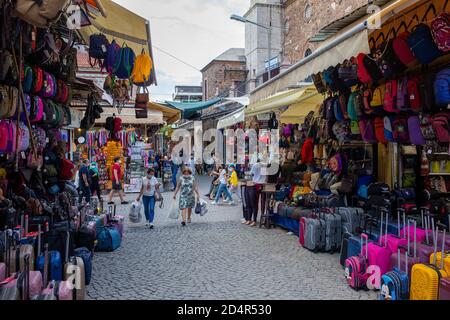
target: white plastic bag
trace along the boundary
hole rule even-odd
[[[172,200],[171,206],[169,212],[168,218],[171,219],[177,220],[179,217],[179,211],[178,201],[174,200],[173,202]]]
[[[129,221],[132,223],[140,223],[142,219],[142,215],[141,214],[142,204],[139,202],[136,201],[131,204],[129,215]]]
[[[206,201],[200,198],[199,201],[199,205],[200,203],[201,209],[200,216],[204,216],[208,212],[207,203]]]

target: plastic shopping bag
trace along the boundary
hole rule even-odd
[[[129,215],[129,221],[132,223],[140,223],[142,219],[141,211],[142,207],[141,203],[136,201],[131,204]]]
[[[200,216],[204,216],[208,212],[207,203],[205,200],[201,199],[199,200],[200,210]]]
[[[177,220],[179,217],[179,210],[178,201],[174,200],[171,205],[169,212],[169,214],[168,218],[171,219]]]

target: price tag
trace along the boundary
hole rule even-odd
[[[22,159],[26,159],[26,156],[24,151],[22,151],[21,154]]]
[[[415,95],[413,94],[411,95],[410,96],[410,100],[415,100]]]
[[[105,54],[107,51],[107,49],[105,45],[102,45],[102,50]]]

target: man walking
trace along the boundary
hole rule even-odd
[[[124,200],[124,194],[122,186],[122,175],[121,162],[119,156],[114,159],[115,164],[112,167],[112,188],[109,195],[109,200],[108,204],[113,206],[114,202],[113,203],[112,199],[115,193],[118,191],[121,202],[122,205],[128,204],[128,202]]]
[[[79,184],[79,189],[80,195],[79,200],[80,204],[82,203],[83,199],[84,198],[87,203],[89,203],[91,199],[91,178],[89,168],[89,160],[85,158],[82,162],[82,163],[78,172]]]

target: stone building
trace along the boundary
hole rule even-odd
[[[318,31],[327,26],[331,23],[351,14],[356,18],[363,15],[367,12],[368,0],[329,0],[331,1],[320,0],[316,1],[312,0],[284,0],[283,7],[285,28],[284,35],[284,64],[292,64],[300,60],[314,51],[321,43],[320,38],[313,39]],[[387,1],[377,1],[382,3]]]
[[[201,70],[202,74],[203,98],[205,101],[218,96],[227,97],[238,97],[246,94],[246,83],[247,71],[246,64],[245,49],[241,48],[231,48],[214,59]]]

